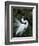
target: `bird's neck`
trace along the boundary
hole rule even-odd
[[[20,20],[24,23],[25,23],[24,18],[23,18]]]
[[[28,25],[28,21],[26,19],[25,21],[23,17],[21,20],[22,24]]]

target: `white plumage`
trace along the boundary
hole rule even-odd
[[[23,17],[22,16],[21,20],[23,23],[23,24],[16,18],[17,25],[18,27],[16,32],[16,36],[19,32],[19,35],[23,35],[22,34],[25,30],[23,29],[27,29],[28,25],[28,21],[23,19],[25,18]],[[25,23],[27,24],[24,24]]]

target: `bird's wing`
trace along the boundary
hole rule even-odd
[[[21,23],[16,17],[15,20],[18,26],[20,26]]]
[[[18,26],[19,27],[21,23],[16,17],[15,20],[14,26]]]

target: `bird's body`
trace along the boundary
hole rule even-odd
[[[23,32],[25,26],[26,25],[22,24],[18,27],[16,34],[16,36],[19,32],[21,35],[21,32]]]
[[[28,25],[28,21],[27,20],[23,20],[23,18],[21,19],[22,23],[17,19],[16,18],[16,22],[19,24],[16,24],[20,27],[17,28],[16,35],[19,33],[19,36],[20,34],[21,36],[24,31],[24,29],[27,29]]]

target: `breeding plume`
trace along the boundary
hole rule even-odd
[[[17,24],[15,26],[17,25],[18,27],[16,33],[17,36],[19,34],[21,36],[25,30],[23,29],[27,29],[28,25],[28,21],[23,19],[25,18],[23,17],[22,16],[21,21],[20,23],[20,19],[19,21],[16,17],[16,20]]]

